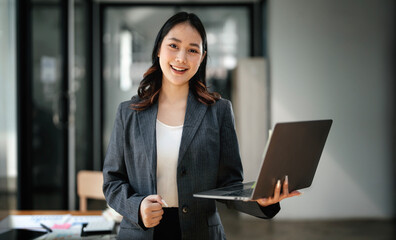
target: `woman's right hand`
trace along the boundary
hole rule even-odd
[[[162,208],[163,202],[162,203],[162,198],[158,195],[150,195],[145,198],[142,201],[140,205],[140,216],[143,223],[146,228],[151,228],[157,226],[162,218],[162,216],[164,212]]]

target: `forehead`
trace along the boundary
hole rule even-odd
[[[174,26],[168,33],[165,37],[164,40],[168,40],[171,38],[175,38],[187,44],[194,43],[201,45],[202,45],[202,40],[201,36],[197,30],[192,26],[188,23],[184,23],[180,23]]]

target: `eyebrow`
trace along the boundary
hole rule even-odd
[[[174,37],[170,37],[172,38],[168,38],[168,40],[173,40],[177,42],[181,43],[182,41]],[[196,43],[191,43],[188,45],[192,46],[196,46],[194,47],[200,48],[200,45]]]

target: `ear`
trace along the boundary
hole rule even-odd
[[[205,51],[202,56],[200,64],[201,64],[204,59],[206,55],[206,51]]]
[[[160,55],[160,52],[161,48],[159,48],[157,52],[157,56],[159,59]]]

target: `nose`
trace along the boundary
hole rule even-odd
[[[176,59],[175,60],[180,63],[185,63],[186,61],[187,55],[186,57],[186,52],[183,50],[182,50],[178,52],[176,56]]]

